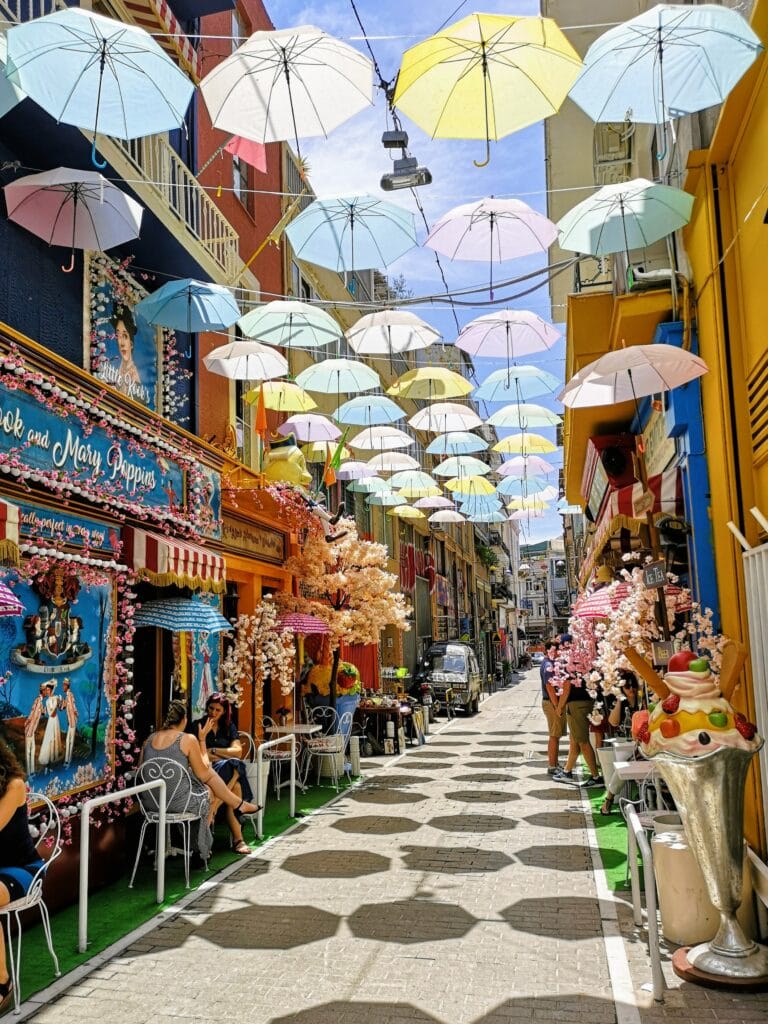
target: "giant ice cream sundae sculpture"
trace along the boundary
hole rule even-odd
[[[744,784],[751,759],[764,743],[754,725],[729,704],[747,654],[733,643],[724,648],[720,676],[713,674],[708,660],[686,650],[672,656],[662,679],[634,649],[624,653],[658,698],[648,711],[634,715],[632,731],[644,754],[654,760],[678,807],[692,852],[700,865],[711,901],[720,914],[720,925],[715,938],[687,951],[687,962],[694,970],[715,979],[759,982],[768,978],[768,949],[748,940],[735,916],[742,897]]]

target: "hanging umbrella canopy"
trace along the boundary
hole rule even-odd
[[[374,356],[391,356],[424,349],[440,340],[442,334],[415,314],[405,310],[393,309],[375,312],[361,317],[346,333],[347,340],[356,354]]]
[[[415,440],[403,431],[393,426],[386,425],[369,427],[361,431],[348,441],[350,447],[359,450],[382,451],[395,450],[411,447],[415,444]]]
[[[495,494],[497,490],[492,483],[482,476],[474,475],[458,477],[446,481],[444,485],[447,490],[453,493],[468,495],[474,494],[483,496]]]
[[[92,157],[96,164],[95,145],[97,133],[128,140],[180,128],[195,86],[144,28],[117,21],[78,7],[69,8],[13,26],[8,33],[8,58],[7,75],[58,122],[72,125],[92,133],[93,143]]]
[[[529,495],[527,496],[512,497],[507,503],[507,508],[511,510],[534,511],[547,511],[550,507],[549,502],[538,495]]]
[[[307,462],[316,463],[324,463],[335,455],[339,448],[339,441],[318,440],[303,444],[301,450],[305,457]],[[351,454],[347,448],[342,445],[339,457],[343,459],[348,459]]]
[[[559,245],[563,250],[596,255],[611,254],[644,248],[685,226],[690,221],[694,200],[694,196],[679,189],[638,178],[631,181],[606,185],[566,213],[558,223]]]
[[[423,486],[403,487],[398,489],[398,493],[403,497],[410,500],[414,499],[434,497],[438,497],[442,495],[441,489],[435,482],[431,487]]]
[[[498,140],[557,112],[581,69],[581,59],[553,20],[539,17],[519,17],[475,13],[445,28],[406,51],[396,81],[393,103],[433,138],[485,139],[488,150],[491,140]]]
[[[272,348],[253,341],[236,341],[213,349],[202,361],[209,371],[231,379],[255,381],[269,380],[282,376],[288,372],[288,362],[281,354]]]
[[[327,394],[337,394],[371,390],[381,386],[379,375],[373,369],[358,361],[342,358],[331,358],[307,367],[296,376],[296,383],[306,390]]]
[[[421,509],[450,509],[454,508],[454,501],[438,494],[434,496],[424,497],[420,498],[414,502],[414,507]]]
[[[507,516],[499,510],[492,510],[484,512],[480,512],[469,516],[469,522],[486,523],[499,523],[507,521]]]
[[[300,636],[315,635],[323,635],[331,632],[328,624],[318,617],[306,614],[296,613],[286,613],[278,618],[276,627],[278,632],[289,632]]]
[[[582,368],[565,386],[557,398],[567,407],[578,408],[617,404],[668,391],[691,381],[708,372],[708,366],[701,358],[683,349],[668,344],[652,344],[635,346],[610,352]]]
[[[370,494],[375,493],[383,493],[391,490],[389,483],[380,477],[372,476],[364,478],[359,477],[347,486],[347,490],[356,493]]]
[[[251,404],[257,404],[260,391],[263,395],[264,406],[268,409],[280,412],[308,412],[316,408],[316,404],[309,394],[295,383],[283,381],[265,381],[260,387],[252,389],[245,395],[245,399]]]
[[[337,422],[344,424],[366,426],[378,425],[396,422],[405,418],[405,413],[395,402],[383,395],[374,394],[358,396],[348,401],[342,405],[334,412],[333,417]]]
[[[631,588],[626,581],[619,580],[590,593],[582,592],[578,597],[573,607],[572,614],[578,618],[606,618],[611,616],[625,599],[630,596]]]
[[[146,601],[136,609],[133,622],[136,627],[155,627],[174,632],[206,632],[213,633],[233,630],[232,624],[213,606],[205,602],[187,598],[168,598]]]
[[[275,300],[251,310],[239,319],[238,325],[243,335],[249,338],[257,338],[260,342],[274,346],[301,349],[313,349],[325,346],[341,338],[342,332],[338,323],[323,309],[295,300]]]
[[[6,584],[0,581],[0,617],[22,616],[25,612],[24,604],[21,601]]]
[[[396,205],[369,195],[360,195],[315,200],[300,213],[286,228],[285,233],[296,256],[300,259],[339,272],[388,266],[416,245],[415,219],[412,213]]]
[[[466,517],[457,511],[448,509],[442,509],[430,515],[428,521],[433,524],[450,524],[466,522]]]
[[[505,477],[498,483],[497,492],[501,495],[507,497],[524,497],[536,495],[543,500],[550,500],[558,497],[558,489],[539,477],[534,475],[522,479],[518,479],[511,477]]]
[[[430,474],[419,470],[408,470],[398,472],[391,476],[389,483],[392,488],[399,490],[404,488],[413,489],[431,489],[436,486],[436,482]]]
[[[277,429],[278,433],[284,436],[292,434],[301,442],[336,441],[341,435],[341,430],[325,416],[318,414],[307,413],[293,415],[283,422]]]
[[[369,459],[367,465],[372,469],[379,473],[386,473],[388,474],[406,471],[420,470],[421,466],[418,460],[407,454],[401,451],[389,451],[378,454]]]
[[[556,451],[557,447],[553,442],[539,434],[523,431],[522,433],[510,435],[498,441],[492,446],[492,450],[507,454],[520,454],[525,457],[534,454],[548,454]]]
[[[396,507],[407,504],[406,498],[394,491],[390,490],[372,494],[366,500],[368,505],[380,507]]]
[[[272,31],[256,31],[230,55],[207,74],[199,86],[215,128],[262,143],[295,140],[299,152],[299,139],[325,135],[373,103],[373,70],[371,61],[357,49],[311,25]]]
[[[435,366],[427,366],[408,371],[387,389],[387,394],[399,398],[429,400],[463,397],[472,391],[472,385],[460,374],[443,367]]]
[[[551,324],[532,312],[513,310],[498,310],[479,317],[467,324],[461,331],[456,342],[456,347],[474,357],[498,359],[506,359],[508,365],[516,359],[546,351],[558,341],[560,334]]]
[[[560,385],[560,381],[553,375],[535,366],[521,365],[514,365],[492,372],[480,386],[473,391],[474,398],[488,402],[524,402],[529,399],[554,392]]]
[[[474,456],[463,455],[461,456],[454,456],[447,459],[435,466],[432,472],[438,476],[450,477],[475,475],[484,476],[490,473],[490,466]]]
[[[718,5],[685,6],[661,4],[607,31],[588,48],[583,68],[569,95],[594,121],[624,123],[629,109],[634,123],[661,124],[671,118],[692,113],[721,103],[764,48],[740,12]]]
[[[138,314],[151,325],[169,328],[188,333],[222,330],[228,328],[238,320],[240,311],[230,290],[222,285],[190,279],[171,280],[141,300],[134,308],[134,314]]]
[[[74,249],[104,251],[139,236],[143,207],[97,172],[60,167],[54,170],[20,177],[4,187],[9,219],[19,224],[51,245],[69,247],[74,257]]]
[[[5,32],[0,32],[0,116],[1,118],[25,98],[25,93],[7,77],[6,67],[7,63],[7,40]]]
[[[473,494],[462,497],[459,504],[459,508],[462,513],[468,515],[472,515],[492,511],[500,511],[503,507],[502,503],[497,495],[485,495]]]
[[[467,431],[452,431],[438,436],[426,447],[426,453],[433,455],[464,455],[487,450],[489,443],[477,435]]]
[[[475,411],[467,406],[449,402],[440,403],[438,402],[421,409],[408,420],[409,425],[417,430],[439,433],[471,430],[482,425],[482,421]]]
[[[412,506],[405,504],[390,509],[387,514],[390,516],[397,516],[398,518],[414,520],[426,518],[425,517],[424,513]]]
[[[376,470],[371,467],[367,463],[353,460],[341,464],[339,469],[335,471],[337,479],[341,481],[352,481],[375,477],[377,475]]]
[[[485,421],[490,425],[503,428],[522,428],[540,426],[557,426],[561,421],[561,417],[557,414],[546,408],[537,404],[520,402],[508,405],[497,411]]]
[[[508,520],[513,521],[527,521],[531,519],[542,518],[544,517],[546,513],[544,509],[517,509],[509,513]]]
[[[525,477],[529,474],[535,475],[548,474],[555,471],[555,467],[537,455],[528,455],[524,456],[517,456],[502,463],[496,471],[500,477]]]

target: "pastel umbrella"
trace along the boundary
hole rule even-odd
[[[618,608],[631,594],[631,589],[628,583],[622,580],[617,580],[611,584],[590,593],[582,592],[578,597],[573,605],[572,614],[578,618],[599,618],[610,617]]]
[[[537,510],[542,511],[546,510],[550,507],[547,501],[538,495],[529,495],[510,498],[512,499],[507,502],[507,508],[511,510]]]
[[[472,456],[465,455],[451,457],[436,465],[432,472],[438,476],[453,477],[463,475],[476,475],[483,476],[490,473],[490,466],[479,459]]]
[[[285,437],[292,433],[300,442],[332,441],[337,440],[341,435],[341,430],[325,416],[311,413],[292,415],[277,427],[277,432]]]
[[[251,341],[235,341],[214,349],[202,360],[209,371],[231,379],[257,381],[273,379],[282,376],[288,372],[288,361],[273,348]]]
[[[484,512],[499,511],[503,508],[502,503],[495,495],[491,496],[479,495],[471,495],[464,498],[460,503],[459,509],[463,514],[470,515],[478,514]]]
[[[0,117],[2,117],[17,105],[25,97],[25,93],[6,76],[7,54],[7,40],[5,32],[0,32]]]
[[[523,521],[535,518],[543,518],[546,513],[544,509],[518,509],[511,512],[507,518],[511,521]]]
[[[503,478],[497,486],[497,492],[501,495],[507,497],[525,497],[535,495],[539,496],[543,500],[550,500],[558,497],[558,490],[541,478],[532,475],[523,479],[508,477]]]
[[[104,251],[139,236],[143,207],[97,172],[60,167],[54,170],[24,176],[4,186],[8,218],[46,241],[50,245],[63,246],[71,249],[71,259],[68,271],[74,269],[74,249]]]
[[[313,26],[303,26],[272,31],[256,31],[229,56],[210,71],[199,85],[214,127],[261,143],[294,140],[300,156],[299,139],[326,135],[373,102],[373,68],[370,60],[357,49]]]
[[[428,521],[433,524],[461,523],[466,522],[466,517],[457,511],[450,509],[442,509],[430,515]]]
[[[483,166],[489,162],[491,140],[498,140],[557,112],[581,69],[581,59],[552,19],[475,13],[444,28],[406,51],[395,83],[394,104],[432,138],[485,139],[487,153]]]
[[[389,484],[394,489],[410,488],[408,489],[430,488],[435,487],[436,482],[430,474],[417,470],[407,470],[396,473],[390,477]]]
[[[277,621],[277,628],[279,632],[291,632],[301,636],[326,634],[330,632],[328,624],[318,617],[301,613],[287,613],[280,616]]]
[[[401,449],[410,447],[415,444],[414,439],[398,428],[388,425],[380,425],[367,428],[361,431],[348,441],[349,447],[361,450],[380,451]]]
[[[473,393],[473,398],[489,402],[523,402],[529,399],[554,392],[560,385],[560,381],[553,375],[535,366],[521,365],[512,365],[506,369],[494,370]]]
[[[461,455],[474,453],[487,450],[489,443],[477,435],[467,431],[452,431],[437,436],[425,449],[427,454],[436,455]]]
[[[498,310],[474,319],[462,329],[456,341],[456,347],[474,357],[498,359],[506,359],[507,365],[519,358],[547,351],[558,341],[560,335],[556,328],[536,314],[528,311],[508,310]]]
[[[376,476],[376,471],[364,462],[351,460],[342,464],[336,472],[337,479],[343,481],[349,481],[360,480]]]
[[[560,393],[558,399],[566,406],[572,408],[612,405],[671,390],[695,379],[708,372],[708,366],[700,357],[675,346],[663,344],[634,346],[610,352],[581,368]]]
[[[492,446],[492,450],[502,453],[511,454],[521,454],[525,456],[533,454],[548,454],[556,451],[557,447],[553,442],[539,434],[525,432],[514,434],[501,439]]]
[[[415,217],[411,212],[374,196],[364,194],[312,201],[284,230],[296,257],[340,273],[346,271],[359,270],[388,266],[416,245]]]
[[[134,308],[134,314],[138,314],[151,325],[169,328],[188,333],[223,330],[235,323],[241,314],[231,290],[221,285],[187,278],[168,282],[141,300]]]
[[[342,334],[339,324],[323,309],[295,300],[275,300],[251,310],[239,319],[238,326],[245,337],[256,338],[263,343],[286,348],[311,349],[323,347],[340,338]]]
[[[424,486],[402,487],[398,489],[398,493],[405,498],[410,499],[428,497],[439,497],[442,493],[441,489],[435,482],[430,486]]]
[[[98,133],[127,140],[180,128],[194,91],[194,85],[149,33],[139,26],[131,25],[76,7],[70,7],[14,26],[9,30],[7,76],[57,121],[83,129],[92,135],[92,160],[97,167],[106,167],[96,156],[96,138]]]
[[[445,482],[445,489],[453,493],[464,494],[468,495],[475,494],[482,496],[496,494],[496,489],[493,484],[484,477],[475,475],[453,478]]]
[[[399,451],[387,451],[379,454],[369,459],[367,465],[378,472],[385,473],[395,473],[412,470],[419,470],[421,467],[419,461],[411,456]]]
[[[296,376],[296,383],[306,390],[329,394],[336,394],[371,390],[381,386],[379,375],[371,368],[360,362],[343,358],[331,358],[307,367]]]
[[[259,399],[260,390],[263,395],[264,406],[268,409],[280,412],[308,412],[316,408],[316,404],[309,394],[296,384],[292,382],[282,381],[265,381],[259,388],[253,389],[246,394],[245,399],[251,404],[256,404]]]
[[[213,633],[231,631],[234,627],[216,608],[206,602],[192,598],[166,598],[155,600],[145,601],[136,609],[132,623],[136,627],[152,627],[164,629],[173,632],[206,632]]]
[[[421,509],[443,509],[454,508],[454,502],[451,500],[441,495],[425,497],[420,498],[414,502],[414,507]]]
[[[366,494],[386,492],[392,490],[387,481],[373,475],[373,477],[359,478],[348,485],[347,489],[355,493],[361,493]]]
[[[442,403],[436,402],[420,410],[407,421],[414,429],[439,433],[451,431],[466,431],[482,426],[482,420],[475,411],[467,406],[449,402]]]
[[[374,394],[358,396],[351,399],[342,405],[334,412],[333,417],[336,421],[344,424],[366,426],[378,425],[396,422],[405,418],[405,413],[395,402],[383,395]]]
[[[690,220],[695,196],[679,189],[640,178],[630,181],[606,185],[574,207],[558,221],[558,243],[563,250],[596,255],[604,255],[644,248],[685,226]]]
[[[308,462],[324,462],[334,456],[337,452],[339,448],[339,444],[336,440],[332,441],[324,440],[319,440],[305,443],[301,449],[305,457]],[[348,459],[351,453],[346,447],[342,446],[340,451],[338,457],[342,459]]]
[[[524,477],[530,473],[535,475],[548,474],[555,471],[555,467],[538,455],[529,455],[525,456],[517,456],[502,463],[496,471],[500,477]]]
[[[406,310],[390,309],[367,314],[359,319],[345,334],[352,350],[359,355],[378,355],[391,356],[424,349],[439,341],[441,337],[441,333],[415,314]]]
[[[536,404],[520,402],[509,404],[496,412],[485,421],[490,425],[498,427],[519,428],[542,426],[557,426],[561,421],[561,417],[552,411]]]
[[[447,399],[466,396],[472,391],[472,384],[459,373],[440,366],[425,366],[408,371],[386,390],[388,395],[401,398],[422,400]]]
[[[405,504],[390,509],[387,514],[391,516],[396,516],[399,518],[415,520],[426,518],[423,512],[410,505]]]
[[[4,582],[0,582],[0,617],[20,616],[24,614],[25,608],[23,603]]]
[[[507,521],[507,516],[502,512],[498,510],[491,510],[484,512],[480,512],[469,516],[469,522],[488,523],[499,523]]]
[[[407,504],[406,498],[395,492],[390,490],[372,494],[365,499],[368,505],[380,507],[396,507]]]

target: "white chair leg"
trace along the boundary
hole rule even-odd
[[[19,1014],[19,1009],[20,999],[18,969],[17,963],[14,955],[14,948],[11,927],[10,913],[5,913],[6,943],[8,951],[8,962],[14,1005],[14,1013]],[[21,937],[19,931],[18,936],[19,942]],[[17,916],[17,926],[18,924],[18,914]]]
[[[190,822],[182,820],[181,824],[182,832],[185,878],[186,888],[190,889],[190,867],[191,851],[190,847],[191,841],[191,831]]]
[[[46,904],[41,900],[39,904],[40,912],[45,936],[50,954],[54,963],[54,973],[56,977],[61,977],[58,958],[53,945],[51,929],[49,916]]]
[[[148,823],[145,818],[142,824],[133,870],[129,883],[129,888],[133,887],[138,866],[142,850]]]

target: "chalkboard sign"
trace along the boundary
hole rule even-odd
[[[664,561],[657,561],[651,563],[644,567],[643,572],[643,581],[645,588],[652,589],[663,587],[667,581],[666,578],[666,567]]]

